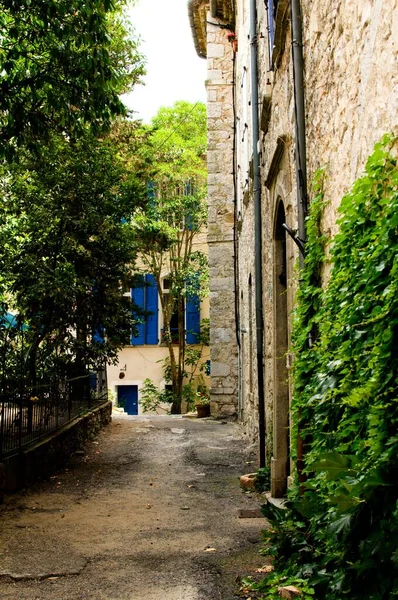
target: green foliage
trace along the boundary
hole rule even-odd
[[[366,171],[343,199],[340,208],[339,229],[331,248],[332,269],[326,290],[321,288],[320,274],[324,260],[324,238],[317,233],[321,210],[321,193],[312,205],[308,225],[309,234],[302,286],[299,292],[294,337],[294,348],[296,353],[293,409],[298,432],[304,443],[304,459],[307,482],[301,484],[303,494],[296,487],[291,494],[286,512],[267,507],[267,516],[272,522],[272,550],[276,556],[276,566],[284,575],[306,578],[315,589],[317,598],[332,600],[352,599],[386,600],[397,594],[398,484],[398,404],[397,400],[398,282],[398,173],[395,155],[396,141],[387,136],[376,147],[366,166]],[[311,332],[312,344],[307,343]]]
[[[205,159],[206,139],[206,111],[202,102],[192,105],[186,102],[176,102],[172,108],[161,108],[152,123],[151,140],[156,168],[153,172],[149,184],[149,200],[145,208],[135,213],[132,224],[140,271],[153,274],[159,291],[164,327],[162,341],[168,347],[169,355],[165,366],[168,380],[172,383],[174,398],[171,412],[180,412],[182,401],[186,400],[189,406],[193,403],[195,392],[191,385],[195,371],[204,369],[200,366],[203,347],[209,343],[209,324],[202,321],[202,332],[197,347],[190,348],[186,343],[185,316],[186,300],[203,299],[208,293],[208,262],[202,246],[205,240],[198,237],[204,233],[207,222],[207,176]],[[178,323],[171,331],[170,323],[174,314]],[[167,291],[163,291],[163,277],[168,279]]]
[[[261,492],[268,492],[271,487],[271,472],[269,466],[265,466],[258,469],[256,472],[254,480],[256,491]]]
[[[39,140],[56,130],[79,136],[88,123],[96,133],[111,124],[112,117],[127,113],[119,97],[121,93],[127,91],[139,78],[143,72],[143,61],[137,50],[137,42],[131,27],[121,18],[121,8],[124,3],[117,0],[91,0],[85,3],[78,0],[0,0],[0,81],[1,85],[0,106],[0,154],[10,155],[23,140],[39,150]]]
[[[171,107],[164,107],[160,108],[157,115],[152,119],[154,152],[158,163],[159,175],[158,180],[165,180],[174,184],[184,183],[189,179],[203,178],[206,174],[205,162],[207,145],[206,106],[202,103],[191,104],[185,101],[178,101]]]
[[[144,379],[144,384],[140,392],[140,401],[142,408],[144,412],[155,412],[159,409],[166,410],[164,411],[169,412],[168,410],[160,405],[164,404],[169,404],[173,402],[172,393],[168,390],[159,390],[150,379]]]
[[[120,282],[127,278],[129,273],[128,263],[134,258],[131,230],[128,223],[131,214],[147,194],[145,183],[119,159],[117,147],[111,139],[99,140],[87,132],[78,140],[71,141],[63,136],[53,136],[47,145],[42,146],[40,154],[20,151],[19,161],[4,169],[1,187],[4,200],[0,210],[0,252],[3,266],[4,288],[9,293],[15,308],[29,327],[25,335],[25,342],[30,344],[32,361],[39,348],[51,354],[56,348],[58,355],[66,361],[79,357],[84,363],[99,364],[116,359],[118,349],[125,344],[133,324],[129,299],[120,296]],[[104,341],[91,343],[92,335],[105,328]]]
[[[160,408],[164,410],[161,405],[168,402],[172,405],[168,411],[171,412],[173,405],[181,406],[181,402],[185,402],[188,411],[192,410],[195,404],[210,404],[207,386],[204,382],[203,374],[205,370],[206,363],[202,362],[203,346],[209,344],[209,319],[203,319],[201,323],[201,330],[198,341],[199,347],[190,346],[186,346],[183,376],[183,383],[177,393],[173,390],[161,390],[155,386],[151,380],[146,379],[141,393],[142,403],[144,411],[155,411]],[[173,370],[171,365],[170,356],[163,361],[164,380],[168,383],[172,383],[173,379]]]
[[[242,580],[242,590],[247,598],[248,593],[250,596],[247,600],[253,600],[256,598],[263,600],[276,600],[281,597],[281,588],[288,587],[294,587],[299,593],[298,597],[302,600],[314,600],[314,596],[315,592],[313,587],[307,583],[309,582],[302,578],[280,575],[271,572],[267,577],[259,582],[254,581],[252,578],[248,577]]]

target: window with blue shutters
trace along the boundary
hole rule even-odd
[[[186,300],[186,342],[189,344],[193,344],[198,343],[199,339],[200,329],[200,301],[199,296],[194,296]]]
[[[132,301],[142,310],[148,313],[143,319],[143,322],[137,324],[137,336],[131,336],[131,345],[158,345],[158,291],[154,275],[147,274],[143,280],[143,285],[132,289],[131,294]]]
[[[135,346],[142,345],[157,345],[159,341],[158,335],[159,329],[158,296],[158,290],[154,275],[147,274],[142,279],[142,285],[131,289],[131,298],[135,305],[147,314],[143,317],[141,322],[136,324],[137,335],[131,337],[131,345]],[[199,296],[191,286],[191,290],[184,303],[185,315],[186,342],[189,344],[195,344],[199,342],[200,326],[200,300]],[[178,338],[178,312],[176,308],[170,320],[171,333],[172,337]],[[169,290],[163,290],[164,294]]]
[[[146,295],[146,309],[150,314],[147,316],[145,326],[145,343],[149,345],[156,345],[158,342],[158,291],[154,275],[146,275],[145,278],[146,285],[145,289]]]
[[[200,326],[200,299],[198,293],[195,292],[195,288],[199,290],[199,281],[197,275],[191,281],[187,281],[189,292],[186,299],[186,342],[189,344],[194,344],[199,342]]]

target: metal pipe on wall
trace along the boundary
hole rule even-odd
[[[296,150],[297,205],[298,215],[298,238],[305,250],[306,235],[305,220],[307,214],[308,202],[307,192],[306,151],[305,106],[304,81],[304,62],[303,51],[302,18],[300,0],[291,0],[292,44],[292,53],[294,88],[295,120]],[[297,435],[297,455],[296,466],[300,483],[306,480],[303,473],[304,459],[304,445],[298,428]],[[304,265],[304,251],[301,249],[299,257],[300,270]],[[302,493],[302,486],[300,490]]]
[[[254,216],[255,236],[255,295],[256,317],[256,343],[259,411],[259,446],[260,467],[265,467],[265,412],[264,389],[264,358],[263,353],[264,337],[262,267],[262,225],[260,171],[258,144],[259,140],[258,95],[257,36],[257,11],[256,0],[250,0],[250,27],[251,95],[253,175]]]
[[[295,124],[296,148],[296,164],[298,215],[298,238],[304,245],[306,240],[305,219],[307,212],[307,184],[306,161],[305,108],[304,85],[304,64],[303,51],[302,28],[302,17],[300,4],[300,0],[291,0],[292,47],[293,74],[294,84]],[[300,252],[300,267],[303,268],[304,257],[302,252]]]

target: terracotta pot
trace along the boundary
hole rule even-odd
[[[210,405],[196,405],[197,415],[198,418],[202,418],[209,417],[210,415]]]

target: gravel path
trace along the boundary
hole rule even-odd
[[[245,450],[245,441],[238,426],[211,421],[169,417],[144,418],[116,416],[109,427],[93,442],[88,443],[83,453],[73,457],[68,468],[49,480],[27,491],[7,497],[0,511],[0,600],[231,600],[237,597],[236,575],[249,573],[265,561],[257,553],[261,529],[266,526],[262,518],[239,518],[239,509],[256,510],[257,502],[239,489],[238,476],[254,469]]]

